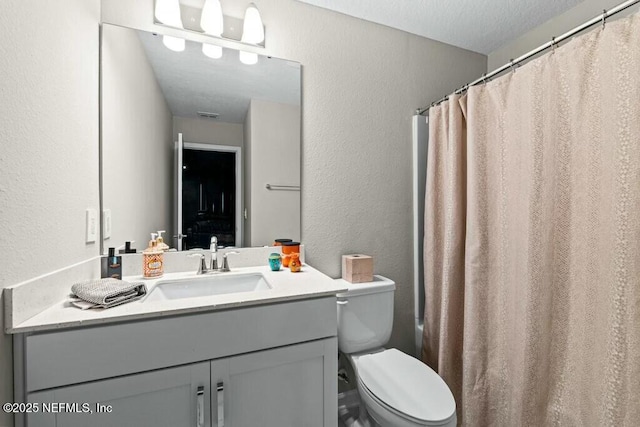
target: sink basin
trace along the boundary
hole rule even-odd
[[[210,296],[226,294],[258,291],[272,289],[261,273],[253,273],[251,274],[225,275],[208,275],[195,278],[161,281],[154,287],[145,301],[159,301]]]

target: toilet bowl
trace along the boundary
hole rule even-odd
[[[358,393],[360,398],[360,418],[355,425],[378,425],[382,427],[403,427],[436,426],[452,427],[456,425],[455,401],[449,388],[439,375],[420,361],[394,348],[386,349],[382,347],[390,337],[393,320],[393,296],[395,288],[394,282],[381,276],[374,276],[374,282],[353,284],[345,281],[341,284],[349,290],[338,295],[338,343],[340,351],[345,354],[352,365],[357,378]]]

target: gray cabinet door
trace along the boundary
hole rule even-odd
[[[337,343],[335,338],[331,338],[211,361],[211,390],[212,426],[224,427],[337,427]]]
[[[50,427],[82,427],[86,426],[99,427],[105,426],[116,427],[136,426],[143,427],[210,426],[210,362],[194,364],[131,375],[28,394],[28,402],[38,403],[39,413],[27,415],[27,427],[45,426]],[[91,412],[85,413],[70,413],[69,410],[84,410],[88,408]],[[98,412],[98,403],[104,411],[110,406],[110,412]],[[45,412],[45,404],[54,412]],[[65,405],[79,403],[77,407]],[[127,363],[124,356],[121,363]]]

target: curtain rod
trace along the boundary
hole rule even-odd
[[[520,63],[538,54],[551,47],[555,47],[561,42],[590,27],[601,22],[604,27],[607,18],[616,14],[640,2],[640,0],[628,0],[607,11],[605,9],[602,14],[593,18],[558,37],[554,37],[548,42],[515,59],[511,59],[509,63],[505,64],[488,74],[483,74],[483,76],[463,86],[455,91],[454,94],[460,94],[467,90],[470,86],[473,86],[479,83],[486,82],[493,77],[508,69],[512,69]],[[429,108],[437,105],[447,100],[449,96],[446,96],[428,106],[417,109],[416,112],[419,116],[430,109]]]

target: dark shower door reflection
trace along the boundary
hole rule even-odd
[[[218,244],[224,246],[235,246],[236,214],[236,153],[230,152],[189,149],[185,148],[183,154],[183,186],[182,203],[183,221],[182,228],[186,237],[183,249],[204,248],[209,248],[211,235],[215,235],[218,240]]]

